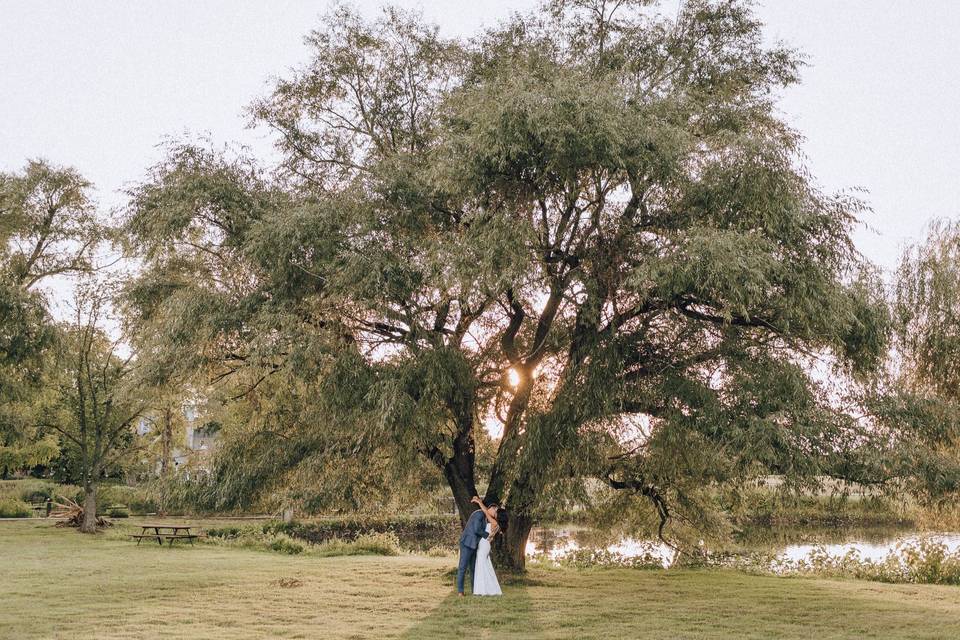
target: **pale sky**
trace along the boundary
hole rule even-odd
[[[59,1],[0,0],[0,172],[20,169],[28,158],[41,157],[77,168],[98,186],[98,196],[105,208],[122,202],[121,188],[139,180],[160,154],[157,146],[165,137],[207,133],[216,143],[242,142],[266,157],[271,151],[265,132],[247,130],[244,107],[266,91],[267,80],[308,59],[302,39],[329,5],[326,1],[265,0]],[[857,232],[856,244],[869,258],[889,271],[895,266],[904,243],[920,239],[926,224],[935,217],[960,217],[960,37],[960,1],[941,0],[760,0],[756,6],[770,38],[783,40],[805,52],[810,60],[801,85],[785,93],[780,103],[784,117],[805,135],[810,169],[827,191],[862,186],[874,211],[866,220],[874,229]],[[399,1],[394,4],[420,9],[448,35],[467,35],[508,15],[509,11],[534,6],[533,0]],[[370,15],[381,2],[359,0],[354,3]],[[665,0],[663,10],[675,12],[678,0]]]

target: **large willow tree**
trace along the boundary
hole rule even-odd
[[[479,484],[512,513],[500,558],[520,568],[527,537],[542,504],[597,483],[643,496],[659,516],[695,521],[709,488],[773,472],[795,480],[864,468],[870,436],[808,372],[824,363],[843,375],[868,372],[883,354],[886,316],[876,301],[878,287],[852,246],[849,233],[863,205],[854,198],[821,193],[800,162],[797,135],[777,117],[775,92],[796,81],[800,58],[788,48],[767,46],[746,2],[689,1],[676,16],[661,17],[652,1],[557,0],[466,41],[446,40],[418,17],[391,10],[372,23],[340,8],[308,39],[314,58],[251,109],[254,120],[274,130],[284,161],[269,175],[247,159],[179,145],[134,193],[127,228],[147,267],[129,294],[135,333],[161,376],[201,372],[203,381],[242,401],[247,428],[223,451],[245,462],[218,470],[219,487],[239,493],[268,490],[276,479],[323,475],[325,482],[364,483],[388,471],[397,479],[426,461],[442,473],[464,518]],[[486,428],[494,434],[492,466],[478,478],[476,443]]]

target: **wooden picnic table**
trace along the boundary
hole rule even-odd
[[[160,524],[141,524],[141,534],[135,534],[130,536],[138,540],[137,545],[139,546],[143,539],[156,539],[160,547],[165,539],[171,547],[175,540],[187,540],[193,545],[194,539],[199,536],[191,532],[192,526],[188,525]],[[152,533],[148,532],[152,529]]]

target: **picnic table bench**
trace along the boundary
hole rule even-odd
[[[156,540],[161,547],[165,539],[171,547],[175,540],[183,540],[188,541],[193,545],[194,540],[199,536],[191,532],[191,525],[149,524],[141,524],[141,534],[132,534],[131,537],[137,539],[137,547],[145,539]]]
[[[52,510],[52,502],[49,498],[45,500],[35,500],[30,503],[32,510],[38,513],[38,515],[49,517]]]

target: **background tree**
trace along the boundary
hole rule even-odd
[[[144,451],[145,471],[151,475],[157,474],[164,479],[168,479],[175,470],[174,453],[175,449],[182,447],[184,443],[187,422],[184,413],[184,405],[187,395],[179,389],[173,390],[158,389],[152,390],[142,390],[151,397],[150,405],[142,417],[150,432],[145,436],[152,441],[149,449]]]
[[[131,367],[132,355],[121,356],[120,341],[110,338],[102,328],[109,310],[109,300],[101,284],[91,283],[80,288],[75,298],[74,318],[63,327],[55,349],[55,368],[45,383],[54,391],[42,417],[42,425],[61,435],[65,452],[79,467],[80,483],[84,493],[82,533],[94,533],[96,528],[97,490],[105,472],[140,446],[135,433],[136,422],[147,405],[132,382]]]
[[[894,318],[896,322],[901,375],[914,390],[935,394],[954,401],[960,400],[960,224],[941,219],[931,225],[925,240],[906,249],[896,275]]]
[[[849,234],[864,206],[852,196],[822,194],[800,162],[797,136],[774,112],[775,91],[796,81],[800,58],[784,46],[765,47],[761,27],[745,2],[685,1],[678,16],[662,17],[646,2],[548,2],[540,12],[517,16],[471,41],[447,41],[417,17],[391,9],[371,24],[340,7],[308,38],[314,59],[253,107],[254,119],[275,130],[284,159],[277,178],[260,171],[253,160],[181,144],[133,193],[127,231],[148,267],[128,295],[133,323],[158,376],[203,370],[206,381],[231,386],[237,398],[268,393],[277,401],[270,421],[248,424],[255,437],[287,455],[267,457],[247,479],[221,489],[254,492],[263,477],[319,460],[335,470],[415,469],[414,457],[429,461],[443,475],[464,519],[479,488],[508,506],[512,519],[500,548],[501,561],[522,568],[527,536],[544,503],[581,497],[590,478],[647,499],[660,522],[705,523],[713,487],[777,473],[796,486],[827,474],[857,475],[876,454],[867,424],[850,416],[810,371],[822,361],[837,375],[869,376],[884,356],[888,322],[877,278],[854,249]],[[477,439],[486,426],[498,435],[490,472],[477,476]],[[343,474],[344,482],[359,482],[360,472]]]
[[[57,455],[56,437],[45,437],[36,430],[31,421],[34,402],[41,391],[40,382],[44,359],[55,333],[41,296],[0,280],[0,385],[0,477],[5,478],[13,471],[47,463]]]
[[[182,408],[167,404],[161,409],[158,421],[158,434],[160,458],[159,472],[161,477],[168,477],[172,470],[173,466],[173,449],[175,437],[175,426],[181,416],[175,414],[175,410]]]
[[[97,217],[95,207],[89,196],[90,184],[74,169],[54,166],[42,160],[29,161],[22,173],[0,174],[0,231],[3,241],[2,252],[5,275],[9,281],[26,289],[33,289],[46,278],[89,271],[94,267],[92,262],[97,245],[104,237],[104,229]]]
[[[905,250],[895,277],[893,304],[896,393],[889,394],[885,402],[878,402],[877,412],[886,421],[910,425],[914,438],[905,451],[918,471],[912,479],[921,495],[933,500],[955,499],[960,491],[960,224],[941,219],[931,224],[926,238]]]
[[[89,196],[90,184],[72,169],[57,167],[41,160],[29,161],[22,172],[0,174],[0,471],[4,476],[10,471],[47,463],[57,455],[56,437],[36,429],[32,413],[41,392],[39,381],[56,331],[47,310],[47,300],[39,288],[52,277],[91,271],[93,254],[104,233]]]

